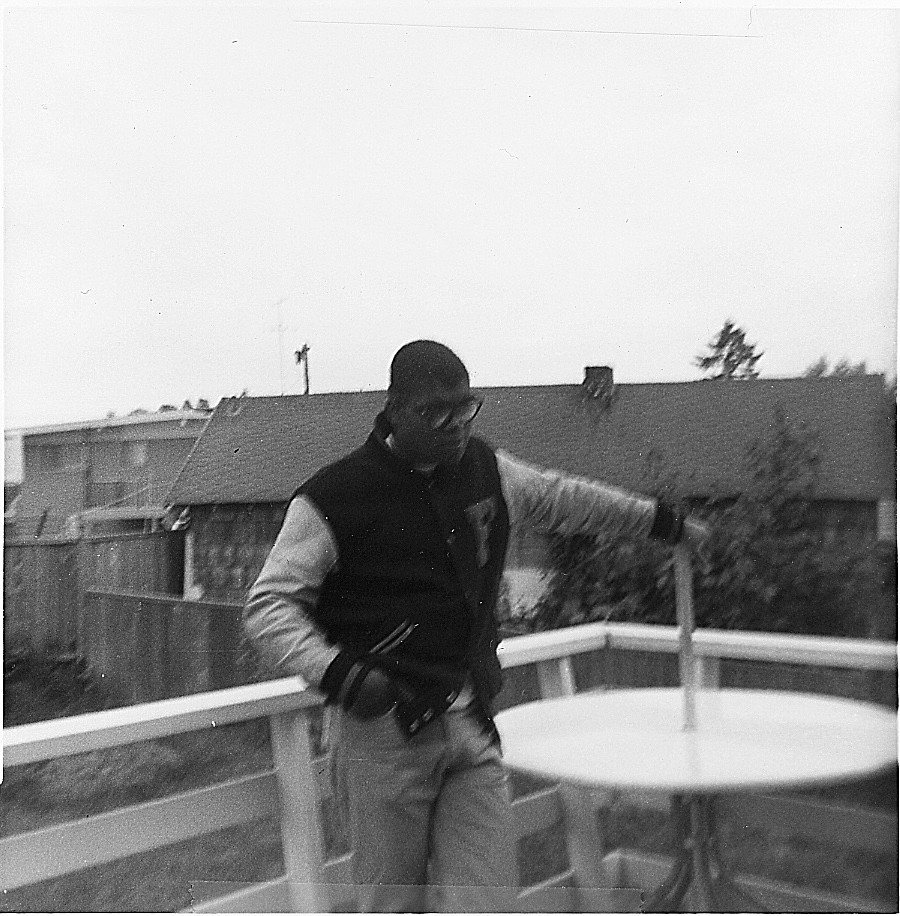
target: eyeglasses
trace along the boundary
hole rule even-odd
[[[425,423],[430,428],[435,431],[445,429],[455,422],[467,425],[473,421],[479,412],[483,404],[483,397],[471,397],[455,404],[443,403],[430,404],[413,410]]]

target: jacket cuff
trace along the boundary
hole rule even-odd
[[[657,505],[656,514],[648,537],[674,544],[680,541],[684,525],[684,515],[664,501],[659,501]]]
[[[340,705],[345,709],[349,709],[355,700],[363,681],[373,665],[371,660],[359,658],[341,650],[328,667],[325,672],[320,683],[320,690],[325,694],[326,702]]]

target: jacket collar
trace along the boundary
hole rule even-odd
[[[381,458],[388,461],[400,470],[416,474],[420,477],[429,478],[454,479],[458,474],[462,463],[468,455],[472,447],[471,439],[459,464],[452,466],[439,465],[430,474],[417,468],[405,458],[393,450],[387,443],[387,439],[392,431],[392,425],[382,410],[375,418],[373,429],[369,436],[367,443]]]
[[[406,459],[393,450],[388,444],[387,440],[392,431],[392,427],[383,410],[375,418],[373,429],[366,443],[381,459],[385,460],[398,469],[412,473],[421,473]]]

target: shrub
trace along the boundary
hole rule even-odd
[[[816,435],[791,423],[781,409],[775,411],[770,436],[747,449],[749,488],[735,500],[703,505],[695,511],[711,525],[710,568],[695,576],[695,613],[699,625],[728,629],[746,629],[828,635],[866,636],[874,629],[873,616],[886,607],[877,545],[855,533],[821,528],[811,512],[819,459]],[[676,621],[671,549],[650,540],[577,537],[551,539],[552,573],[548,589],[528,620],[531,630],[550,629],[599,619],[670,624]],[[676,502],[677,481],[663,477],[658,456],[652,456],[647,492]]]
[[[4,724],[12,726],[99,710],[108,707],[107,698],[101,684],[93,678],[83,661],[70,653],[62,654],[38,651],[23,641],[4,648]]]

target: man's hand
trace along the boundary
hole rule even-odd
[[[397,702],[397,689],[395,683],[380,670],[374,667],[369,670],[364,679],[353,702],[348,711],[357,718],[363,720],[371,719],[388,713]]]
[[[711,565],[708,549],[711,534],[711,530],[707,524],[693,517],[687,517],[684,522],[681,540],[689,547],[702,572],[709,572]]]

